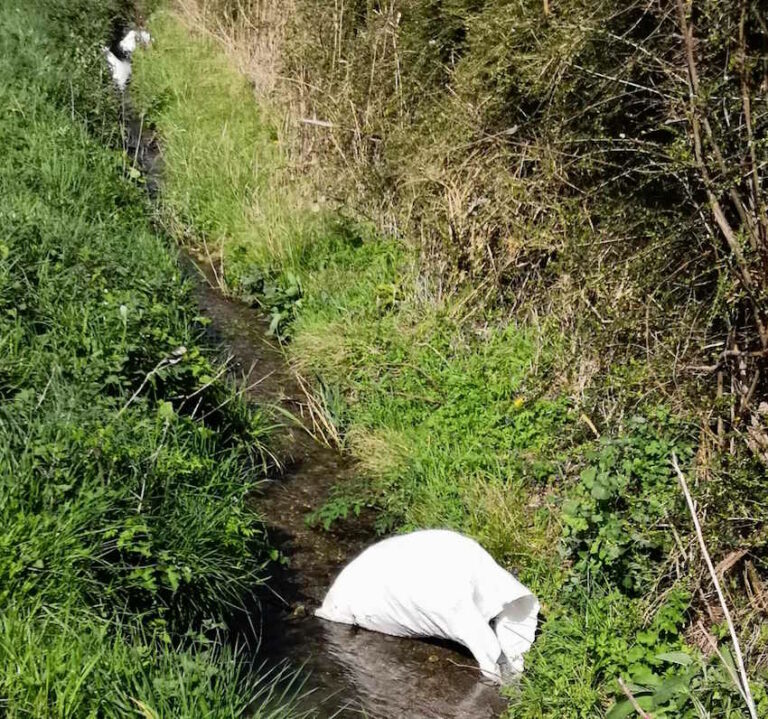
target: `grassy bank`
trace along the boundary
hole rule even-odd
[[[145,192],[124,173],[132,159],[105,146],[118,140],[118,100],[105,76],[100,47],[123,10],[117,2],[3,2],[0,14],[0,126],[0,432],[0,712],[5,717],[236,717],[249,708],[258,716],[290,715],[269,683],[255,679],[227,640],[226,624],[235,606],[259,583],[267,547],[260,522],[244,499],[257,480],[268,422],[257,409],[247,407],[222,380],[214,351],[205,345],[189,287],[181,277],[175,253],[152,228]]]
[[[180,14],[164,12],[152,18],[153,46],[136,61],[133,96],[159,132],[167,165],[161,199],[164,219],[180,239],[213,263],[224,288],[266,309],[297,371],[309,380],[315,405],[324,412],[326,434],[358,459],[362,480],[343,487],[308,520],[333,523],[366,504],[376,507],[382,530],[435,526],[452,527],[475,536],[538,593],[544,603],[544,621],[520,688],[511,691],[510,717],[627,717],[635,710],[616,684],[621,676],[653,717],[738,717],[747,715],[729,674],[730,652],[726,641],[713,656],[710,645],[726,637],[696,559],[690,522],[669,459],[675,451],[688,471],[697,466],[708,474],[696,493],[709,510],[708,539],[721,558],[744,542],[744,526],[725,518],[755,515],[755,499],[765,495],[764,471],[754,459],[720,460],[689,403],[643,387],[650,365],[627,360],[609,364],[598,377],[586,364],[574,370],[574,338],[564,331],[561,319],[499,290],[495,276],[463,282],[434,255],[426,260],[419,242],[382,233],[375,223],[351,218],[330,200],[334,187],[318,188],[289,151],[275,107],[257,100],[235,54],[203,33],[199,14],[196,33]],[[737,599],[757,700],[766,712],[764,634],[759,627],[760,609]],[[758,576],[764,569],[761,545],[752,538],[749,565]],[[605,410],[598,430],[589,415],[596,407]]]

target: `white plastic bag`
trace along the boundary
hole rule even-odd
[[[523,655],[534,641],[539,605],[535,596],[502,567],[475,541],[455,532],[444,530],[424,530],[387,539],[367,549],[344,569],[333,584],[322,605],[315,613],[318,617],[396,636],[438,637],[459,642],[472,652],[485,676],[501,682],[503,672],[523,672]]]
[[[102,51],[107,62],[110,73],[115,84],[120,91],[125,91],[131,76],[132,69],[130,60],[118,58],[108,47],[104,46]]]
[[[151,41],[151,37],[148,31],[139,29],[140,30],[129,30],[119,44],[120,49],[128,56],[135,52],[138,47],[147,47]]]
[[[119,43],[118,56],[105,46],[102,51],[107,62],[109,70],[115,84],[120,91],[125,91],[130,80],[132,72],[131,57],[138,47],[147,47],[151,41],[151,36],[147,30],[129,30]]]

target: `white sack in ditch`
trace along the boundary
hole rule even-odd
[[[120,91],[125,91],[131,76],[131,64],[129,60],[119,58],[105,46],[102,51],[107,62],[110,73],[115,84]]]
[[[138,47],[147,47],[151,41],[151,35],[145,30],[129,30],[118,45],[119,50],[117,55],[105,46],[102,50],[114,83],[120,91],[125,91],[130,80],[132,72],[131,57]]]
[[[499,682],[507,671],[518,673],[523,672],[523,655],[533,643],[536,631],[539,602],[531,592],[504,569],[474,540],[448,530],[424,530],[387,539],[367,549],[343,570],[331,587],[322,605],[315,613],[318,617],[396,636],[438,637],[459,642],[471,651],[485,676]]]
[[[151,37],[148,31],[144,30],[129,30],[119,44],[120,49],[128,56],[135,52],[138,47],[147,47],[151,41]]]

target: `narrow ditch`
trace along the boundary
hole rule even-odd
[[[305,515],[325,501],[332,486],[353,476],[354,467],[339,453],[313,440],[303,429],[286,427],[288,462],[284,476],[270,482],[255,500],[268,525],[273,544],[290,560],[288,566],[271,577],[271,592],[263,595],[260,623],[261,641],[259,660],[272,667],[286,661],[309,672],[307,706],[320,706],[320,716],[363,716],[381,718],[452,719],[496,717],[505,708],[497,688],[480,680],[473,657],[451,644],[397,638],[319,620],[311,614],[340,568],[375,539],[370,515],[347,521],[331,532],[307,526]],[[249,387],[247,394],[255,403],[279,405],[297,415],[302,399],[301,390],[279,349],[266,341],[266,321],[250,307],[224,297],[202,272],[197,272],[197,299],[201,313],[210,319],[213,335],[232,357],[232,368],[241,387]]]
[[[354,477],[355,467],[340,453],[315,441],[304,428],[286,423],[278,440],[285,467],[284,475],[267,483],[255,501],[269,528],[271,542],[287,560],[287,566],[274,565],[268,591],[262,592],[259,606],[247,620],[260,636],[253,658],[258,671],[287,664],[304,671],[308,693],[302,704],[320,718],[365,716],[374,719],[487,719],[499,716],[506,706],[496,687],[481,680],[473,658],[457,645],[432,641],[407,640],[321,621],[312,615],[340,568],[375,540],[372,514],[364,514],[329,531],[307,525],[306,514],[324,504],[333,486]],[[280,348],[268,341],[266,319],[250,306],[224,296],[207,266],[181,251],[182,267],[194,283],[199,312],[210,320],[210,336],[231,358],[231,374],[250,400],[262,406],[273,405],[299,416],[304,395]],[[141,169],[151,197],[156,197],[162,182],[162,157],[155,133],[135,118],[127,94],[124,101],[124,145]]]

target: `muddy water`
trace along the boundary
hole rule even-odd
[[[305,516],[324,502],[332,486],[353,476],[354,467],[336,451],[314,441],[301,426],[286,426],[281,444],[287,455],[285,475],[267,484],[256,501],[269,526],[272,540],[287,557],[290,564],[273,576],[270,586],[274,593],[263,596],[258,630],[261,634],[259,660],[273,666],[287,660],[293,666],[303,665],[311,693],[304,704],[318,708],[319,717],[366,717],[386,719],[484,719],[498,716],[505,708],[495,687],[482,681],[472,658],[458,646],[396,638],[319,620],[312,613],[340,568],[374,540],[370,516],[347,522],[330,532],[308,527]],[[201,312],[210,319],[214,336],[232,356],[234,370],[252,400],[281,406],[300,417],[304,398],[280,350],[266,340],[266,325],[259,314],[244,304],[225,298],[197,265],[197,297]]]

